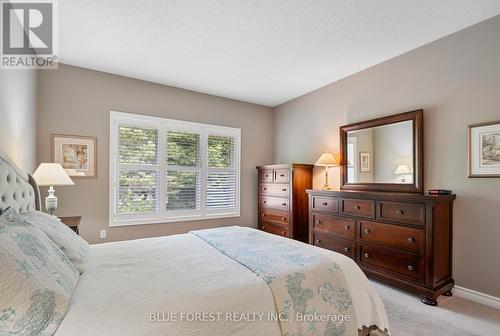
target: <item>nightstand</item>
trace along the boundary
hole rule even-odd
[[[65,224],[74,231],[78,234],[79,234],[79,227],[81,220],[82,217],[80,216],[68,216],[66,217],[60,217],[61,222]]]

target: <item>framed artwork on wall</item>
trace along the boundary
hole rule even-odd
[[[95,137],[82,136],[58,134],[51,134],[51,154],[52,162],[60,163],[71,178],[97,178],[97,138]]]
[[[477,124],[468,126],[468,147],[469,165],[468,170],[470,178],[483,177],[500,177],[500,121]]]
[[[370,172],[371,170],[371,153],[369,152],[360,152],[360,161],[359,159],[360,169],[359,167],[360,172]]]

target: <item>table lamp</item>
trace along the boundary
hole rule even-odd
[[[329,186],[328,181],[328,168],[331,167],[335,167],[339,166],[339,162],[337,157],[334,155],[330,153],[323,153],[320,157],[315,164],[315,166],[324,166],[325,168],[325,180],[324,189],[326,190],[330,190],[333,189]]]
[[[49,186],[48,195],[45,199],[45,206],[47,211],[50,215],[54,215],[55,211],[57,208],[57,198],[54,193],[55,193],[54,186],[61,186],[74,185],[74,183],[66,172],[59,163],[41,163],[33,175],[33,177],[39,186]]]
[[[394,174],[399,175],[401,175],[401,183],[405,183],[406,182],[406,178],[405,175],[410,174],[411,174],[411,171],[409,167],[405,165],[399,165],[395,171]]]

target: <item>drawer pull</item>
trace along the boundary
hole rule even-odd
[[[262,227],[263,230],[267,228],[266,227],[265,225],[263,226]]]
[[[262,217],[266,217],[266,214],[264,213],[263,212]]]
[[[365,253],[364,256],[366,258],[370,258],[370,254],[369,253]]]
[[[286,192],[288,190],[285,188],[280,189],[284,192]]]
[[[367,234],[370,234],[371,232],[371,230],[370,229],[366,229],[363,231]]]
[[[285,177],[285,175],[284,174],[280,174],[280,177]]]
[[[262,202],[265,204],[268,202],[265,200]]]
[[[409,243],[415,243],[415,238],[413,237],[409,237],[408,240]]]
[[[404,211],[402,210],[398,210],[395,212],[399,215],[403,215],[404,213]]]
[[[288,204],[286,203],[282,203],[282,206],[286,206]]]
[[[321,224],[321,220],[317,220],[317,224]]]
[[[345,229],[348,230],[351,228],[350,225],[345,225]]]
[[[286,221],[286,217],[282,217],[282,220],[285,221]]]
[[[265,187],[262,189],[265,191],[268,189]]]
[[[349,247],[345,247],[344,250],[346,252],[350,252],[350,248]]]
[[[321,242],[320,238],[319,240],[318,238],[316,241],[316,244],[320,244]]]
[[[354,208],[356,209],[354,210],[359,210],[362,208],[358,205],[357,204]]]
[[[329,204],[327,202],[323,202],[323,206],[327,206]]]
[[[282,231],[282,235],[286,235],[286,231]]]
[[[270,176],[267,174],[264,176],[267,178]]]
[[[408,265],[408,270],[410,271],[414,271],[414,266],[412,265]]]

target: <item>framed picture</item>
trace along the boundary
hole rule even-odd
[[[371,153],[369,152],[360,152],[360,169],[359,167],[360,172],[370,172],[371,170]]]
[[[52,161],[61,164],[71,178],[97,178],[97,138],[95,137],[80,136],[57,134],[51,134],[51,151]]]
[[[500,177],[500,121],[471,125],[468,128],[468,142],[469,164],[469,177],[473,178],[478,177]]]

